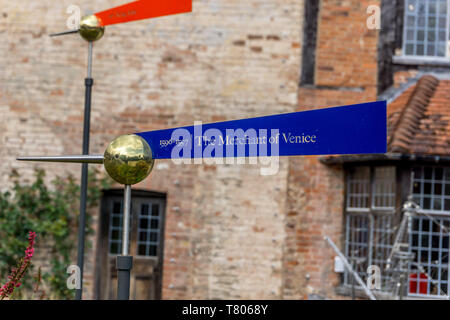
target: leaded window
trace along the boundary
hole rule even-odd
[[[160,232],[160,220],[161,216],[160,212],[161,208],[159,203],[154,203],[148,202],[143,204],[142,202],[139,214],[138,229],[138,255],[143,256],[157,256],[157,249],[159,244]]]
[[[363,280],[367,278],[367,268],[372,265],[377,265],[382,269],[385,265],[386,261],[393,244],[394,234],[395,202],[396,170],[395,166],[382,166],[376,167],[358,166],[349,169],[347,173],[346,218],[345,222],[346,232],[345,253],[351,263]],[[344,272],[344,284],[350,285],[352,280],[350,273]],[[382,274],[382,289],[388,285],[388,278],[387,274]]]
[[[392,250],[401,217],[402,203],[396,204],[396,186],[395,167],[381,166],[377,167],[358,167],[350,168],[347,173],[347,183],[345,228],[345,254],[365,282],[367,278],[367,266],[377,265],[381,271],[381,290],[392,294],[394,284],[391,273],[386,272],[387,259]],[[414,201],[419,205],[418,211],[408,220],[405,241],[412,258],[408,264],[405,288],[405,293],[411,297],[423,297],[448,298],[449,273],[450,221],[450,168],[435,166],[416,166],[411,169],[411,189]],[[352,285],[352,279],[349,273],[345,271],[343,280],[345,285]],[[398,183],[408,183],[402,180]]]
[[[448,11],[448,0],[406,0],[405,4],[403,53],[407,56],[440,57],[449,57],[447,43],[449,39]]]

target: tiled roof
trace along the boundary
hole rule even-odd
[[[430,155],[450,155],[450,80],[439,80],[432,76],[428,75],[422,77],[417,83],[404,92],[396,99],[388,105],[388,152],[407,154]]]

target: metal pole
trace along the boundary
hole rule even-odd
[[[131,186],[129,185],[125,185],[124,188],[124,197],[123,222],[122,243],[122,256],[127,256],[129,253],[129,228],[131,204]]]
[[[116,265],[118,272],[118,277],[117,300],[129,300],[130,286],[130,280],[133,258],[132,256],[129,256],[129,240],[130,224],[131,196],[131,185],[125,185],[124,192],[124,199],[122,240],[122,256],[117,256]]]
[[[325,236],[324,240],[328,242],[329,244],[338,255],[341,259],[344,265],[347,269],[353,276],[358,283],[363,289],[367,295],[371,300],[376,300],[375,296],[372,293],[360,277],[354,270],[350,264],[347,259],[341,252],[334,243],[329,237]]]
[[[81,183],[80,198],[80,213],[79,218],[78,241],[77,263],[80,270],[80,288],[76,290],[76,300],[81,300],[82,298],[83,277],[84,261],[85,235],[86,213],[87,188],[88,182],[88,164],[83,162],[82,167]],[[92,59],[93,43],[89,41],[88,50],[88,60],[87,77],[85,80],[85,100],[84,117],[83,140],[83,155],[88,155],[89,153],[90,118],[93,80],[91,77],[92,73]]]

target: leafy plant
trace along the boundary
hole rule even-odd
[[[75,254],[78,224],[80,187],[72,175],[64,179],[58,177],[53,180],[50,188],[44,183],[45,171],[36,169],[34,180],[31,184],[23,184],[17,172],[13,172],[11,176],[13,183],[12,191],[0,192],[0,275],[2,279],[9,269],[20,257],[27,242],[24,240],[28,230],[33,230],[40,235],[39,244],[48,256],[48,266],[51,271],[42,273],[42,282],[50,289],[52,297],[59,299],[69,299],[74,297],[74,291],[67,288],[66,281],[67,277],[66,270]],[[99,170],[91,170],[89,174],[88,194],[87,203],[89,209],[98,205],[103,189],[107,188],[112,184],[108,178],[99,178]],[[90,234],[92,230],[91,225],[92,218],[87,209],[86,226],[86,234]],[[26,276],[23,281],[23,287],[32,290],[32,277]]]

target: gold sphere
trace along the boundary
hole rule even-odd
[[[101,26],[100,20],[94,15],[90,15],[82,18],[80,22],[80,26],[79,31],[80,35],[87,41],[91,42],[99,40],[104,34],[104,30],[105,30],[103,26]]]
[[[154,165],[154,161],[151,149],[147,142],[139,136],[133,134],[120,136],[111,142],[104,153],[104,166],[111,178],[120,183],[126,185],[132,185],[140,182],[148,176],[152,170]]]

